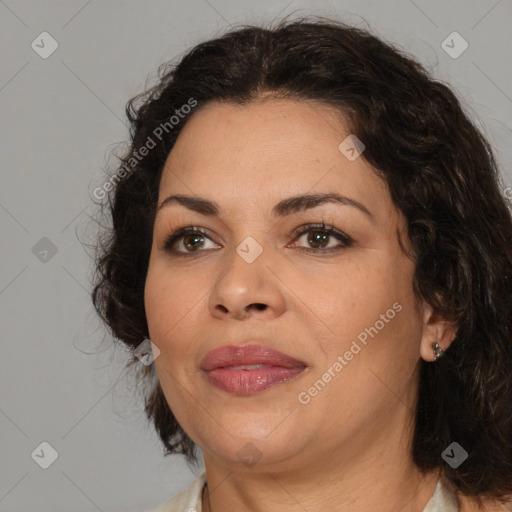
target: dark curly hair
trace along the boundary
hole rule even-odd
[[[130,146],[104,191],[108,191],[108,213],[113,225],[98,238],[92,298],[95,309],[114,336],[133,351],[149,335],[144,305],[144,293],[160,179],[165,161],[186,121],[209,102],[220,101],[244,104],[265,94],[281,98],[318,100],[337,109],[350,129],[365,145],[364,157],[388,185],[394,205],[405,215],[415,263],[414,292],[457,328],[457,335],[444,356],[434,364],[421,360],[419,392],[411,457],[422,472],[443,467],[447,478],[457,491],[481,504],[480,498],[503,500],[512,492],[512,221],[510,207],[491,146],[464,111],[460,101],[448,86],[433,78],[422,66],[400,49],[365,30],[324,18],[308,18],[283,20],[271,28],[243,26],[194,47],[177,62],[160,65],[157,84],[129,101],[125,110],[130,122]],[[194,444],[174,418],[151,366],[144,367],[136,378],[146,384],[145,410],[148,421],[152,421],[167,453],[183,453],[189,461],[197,461]],[[466,461],[456,469],[445,464],[440,454],[455,440],[470,453]],[[155,146],[142,157],[136,152],[150,142]],[[180,114],[176,124],[169,116]],[[127,366],[137,363],[135,356]]]

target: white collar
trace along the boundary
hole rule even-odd
[[[422,512],[459,512],[459,508],[457,500],[452,491],[448,488],[443,479],[442,476],[438,481],[433,495]]]
[[[189,487],[152,512],[202,512],[202,495],[203,489],[206,483],[206,473],[204,470]],[[436,487],[432,496],[423,510],[423,512],[459,512],[459,508],[457,500],[454,494],[448,487],[441,476],[437,483]]]

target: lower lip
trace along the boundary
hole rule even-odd
[[[238,395],[250,395],[264,390],[275,385],[292,379],[304,371],[305,367],[289,368],[275,366],[266,368],[247,370],[224,368],[218,368],[206,371],[210,383],[223,390]]]

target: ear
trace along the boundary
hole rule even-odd
[[[432,307],[424,301],[421,307],[423,324],[420,352],[421,357],[427,362],[431,362],[436,360],[432,344],[437,342],[443,351],[446,351],[456,337],[457,329],[454,325],[437,314],[434,313]]]

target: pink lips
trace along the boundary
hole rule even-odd
[[[201,363],[201,367],[205,372],[210,383],[223,390],[238,395],[248,395],[256,393],[279,383],[289,380],[303,372],[307,365],[267,346],[255,345],[233,346],[231,345],[218,348],[208,353]]]

